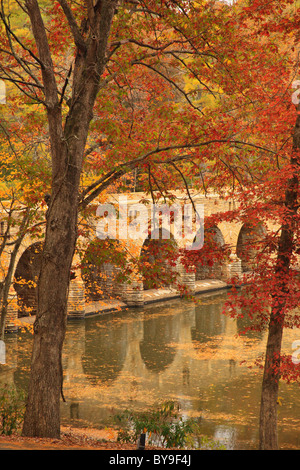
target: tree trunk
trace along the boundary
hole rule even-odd
[[[55,196],[50,208],[47,220],[46,238],[42,258],[42,263],[38,286],[38,310],[34,326],[34,339],[32,357],[30,381],[23,431],[23,435],[43,437],[60,437],[60,396],[62,388],[62,368],[61,357],[66,328],[67,304],[70,270],[76,242],[77,208],[78,180],[75,186],[65,179],[57,192],[52,192]]]
[[[291,258],[294,248],[294,236],[296,228],[296,220],[298,209],[299,179],[298,173],[299,169],[300,129],[300,115],[298,114],[293,136],[293,150],[291,160],[291,177],[288,181],[284,202],[286,211],[284,222],[281,228],[281,233],[277,253],[277,258],[275,270],[275,282],[273,288],[273,303],[271,310],[266,350],[266,354],[262,386],[260,416],[259,435],[259,444],[260,450],[278,450],[277,414],[279,382],[280,380],[280,358],[287,296],[289,295],[289,282]]]
[[[38,285],[38,303],[37,314],[34,326],[34,336],[29,389],[23,428],[23,435],[41,437],[60,437],[60,396],[62,392],[62,351],[66,328],[68,292],[71,266],[77,238],[77,223],[79,196],[79,186],[84,152],[94,105],[99,89],[100,80],[105,68],[109,35],[117,0],[98,0],[89,15],[90,32],[88,39],[84,39],[76,22],[69,4],[66,0],[58,0],[70,25],[77,49],[73,74],[72,97],[69,104],[69,111],[63,126],[61,108],[62,102],[58,95],[54,69],[46,32],[37,0],[25,0],[26,5],[30,18],[33,32],[40,57],[51,146],[52,172],[52,186],[51,199],[47,217],[46,233]]]
[[[15,242],[14,247],[10,255],[10,259],[8,269],[2,285],[0,294],[1,304],[0,330],[0,340],[4,340],[6,321],[8,305],[8,299],[10,287],[12,283],[15,265],[16,260],[19,249],[26,233],[27,225],[29,221],[29,210],[26,210],[21,223],[18,237]],[[4,241],[4,247],[7,240],[7,236],[10,234],[8,230],[6,236],[6,241]]]
[[[279,312],[277,308],[273,308],[271,314],[270,319],[268,336],[266,350],[266,354],[262,387],[261,399],[259,432],[260,436],[260,440],[259,444],[260,450],[278,450],[277,419],[278,393],[280,374],[280,359],[283,328],[284,314]],[[282,312],[284,311],[284,307],[282,304]]]

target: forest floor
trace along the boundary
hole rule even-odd
[[[10,436],[0,435],[0,450],[130,450],[128,451],[137,450],[137,444],[121,443],[117,442],[117,436],[115,431],[111,430],[103,430],[75,429],[67,427],[61,427],[61,439],[45,438],[33,438],[23,437],[18,434],[14,434]],[[159,448],[150,446],[145,449],[152,450]]]

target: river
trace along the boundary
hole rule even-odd
[[[182,415],[197,419],[203,434],[225,445],[227,449],[258,449],[258,427],[261,381],[261,371],[255,364],[256,359],[264,353],[266,337],[265,333],[238,334],[245,326],[246,319],[237,320],[221,313],[227,292],[198,296],[199,304],[184,300],[176,300],[104,315],[68,322],[63,358],[65,403],[61,404],[62,423],[66,425],[99,428],[112,426],[114,415],[123,410],[145,410],[157,403],[169,399],[179,401]],[[6,364],[0,367],[0,383],[9,382],[23,389],[27,388],[32,335],[28,330],[6,337]],[[279,437],[280,447],[284,449],[300,449],[300,389],[298,384],[280,384]],[[300,338],[300,332],[289,330],[284,334],[284,350],[292,354],[292,342]]]

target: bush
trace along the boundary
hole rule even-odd
[[[199,425],[195,419],[185,419],[179,415],[179,405],[173,401],[167,401],[152,410],[144,412],[134,412],[127,410],[121,414],[116,416],[117,421],[122,427],[118,434],[118,441],[136,443],[142,433],[146,434],[148,444],[167,448],[216,449],[224,449],[217,443],[200,434]]]
[[[0,433],[6,435],[11,435],[13,432],[18,430],[23,420],[25,408],[24,397],[23,393],[18,391],[14,388],[7,385],[0,390]]]

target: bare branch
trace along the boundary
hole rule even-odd
[[[62,89],[61,95],[60,102],[59,104],[61,105],[63,101],[65,93],[65,92],[67,88],[72,71],[72,65],[71,65],[67,76],[65,80],[65,82]]]
[[[6,19],[4,12],[3,6],[3,2],[0,3],[2,3],[2,7],[0,13],[0,17],[6,29],[8,38],[13,37],[18,44],[27,52],[33,57],[35,61],[41,65],[42,65],[41,61],[40,60],[30,49],[26,47],[14,33],[10,27]]]
[[[175,169],[180,175],[182,179],[184,182],[185,186],[189,199],[191,202],[195,213],[197,213],[197,211],[194,202],[192,198],[189,190],[189,186],[183,173],[177,166],[173,161],[172,164],[172,165]]]
[[[76,45],[80,50],[85,51],[86,49],[86,45],[83,37],[81,34],[80,29],[78,25],[71,9],[70,6],[66,0],[58,0],[64,12],[68,22]]]
[[[182,94],[187,101],[191,107],[202,114],[203,114],[200,108],[194,105],[188,96],[188,94],[173,80],[169,77],[168,77],[158,69],[151,65],[141,61],[133,61],[132,64],[135,65],[141,65],[146,67],[150,69],[156,73],[157,74],[161,76],[167,81],[178,91]]]
[[[257,149],[276,155],[279,153],[270,149],[251,143],[227,139],[214,139],[204,142],[162,147],[158,147],[135,159],[129,162],[122,163],[89,186],[82,192],[79,206],[82,210],[97,197],[101,192],[127,173],[149,158],[150,156],[164,152],[175,150],[180,150],[198,148],[212,144],[219,143],[248,146]],[[157,164],[170,164],[174,165],[175,162],[191,159],[191,154],[180,155],[180,154],[165,160],[154,160],[153,162]],[[225,161],[224,163],[232,172],[232,170]]]
[[[48,110],[57,107],[58,103],[58,94],[53,65],[49,46],[45,28],[37,0],[25,0],[25,2],[31,22],[33,33],[39,53],[41,67],[45,91],[46,103]]]

